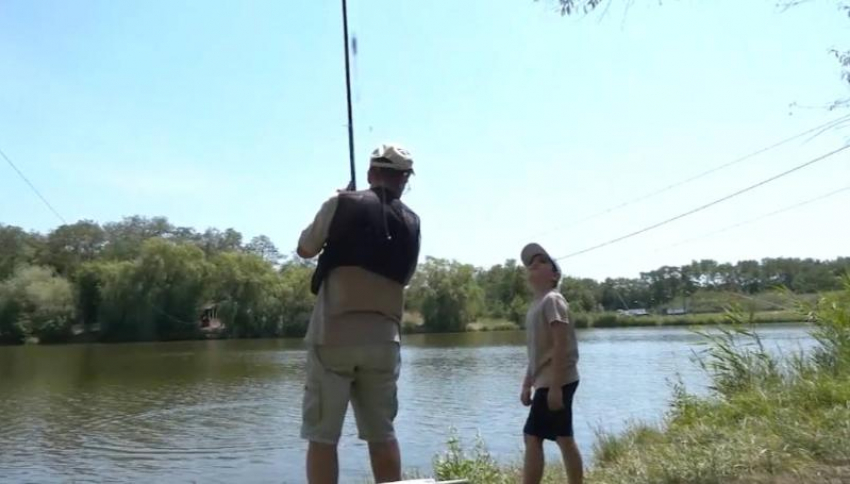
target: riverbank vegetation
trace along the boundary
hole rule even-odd
[[[0,342],[13,344],[36,340],[46,343],[74,341],[144,341],[220,337],[225,338],[298,337],[304,334],[314,300],[308,286],[314,263],[281,253],[268,237],[258,235],[245,243],[242,234],[232,229],[199,231],[174,225],[165,218],[135,217],[103,225],[88,220],[61,226],[46,234],[27,232],[17,227],[0,225]],[[786,310],[795,302],[811,301],[817,294],[839,289],[839,275],[850,268],[850,257],[827,261],[808,259],[770,259],[724,264],[707,259],[679,267],[667,266],[641,274],[639,278],[593,279],[564,278],[561,290],[569,301],[577,326],[591,327],[711,324],[719,322],[723,308],[735,304],[764,321],[785,321],[797,318]],[[406,332],[459,332],[469,330],[503,330],[520,328],[531,297],[525,282],[524,268],[513,259],[486,269],[443,259],[425,258],[407,290]],[[784,293],[770,292],[780,286],[787,289]]]
[[[724,313],[718,312],[678,315],[674,316],[653,314],[639,317],[613,312],[572,313],[573,323],[579,328],[652,327],[677,326],[713,326],[723,324],[726,318]],[[795,310],[779,310],[777,311],[764,311],[752,312],[751,316],[753,323],[795,323],[808,321]],[[519,324],[503,319],[482,318],[466,326],[466,331],[514,331],[522,328]],[[422,318],[411,317],[406,326],[407,332],[414,333],[423,331],[422,327],[414,322]]]
[[[600,434],[594,448],[593,464],[587,475],[587,482],[599,484],[750,483],[826,483],[850,481],[850,279],[845,279],[845,290],[799,306],[800,317],[810,317],[813,323],[812,333],[818,344],[810,353],[777,355],[768,353],[742,313],[730,313],[728,326],[703,335],[707,344],[700,361],[711,378],[711,394],[702,398],[678,386],[664,422],[660,426],[635,424],[619,435]],[[489,456],[482,442],[465,451],[453,435],[446,452],[435,458],[435,473],[441,479],[464,478],[479,484],[519,482],[519,466],[501,465]],[[549,471],[552,483],[561,471],[554,465]]]

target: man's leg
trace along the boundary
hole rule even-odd
[[[361,348],[363,358],[358,366],[352,391],[351,400],[357,422],[360,438],[368,442],[374,478],[377,483],[401,481],[401,462],[399,445],[395,437],[393,422],[398,411],[397,384],[400,368],[400,346],[396,343],[385,343]]]
[[[307,374],[302,412],[302,422],[301,437],[309,441],[306,463],[307,480],[311,484],[337,484],[339,472],[337,446],[349,400],[351,384],[353,377],[353,367],[347,361],[350,357],[345,349],[321,347],[312,347],[308,349]]]
[[[336,484],[338,481],[338,464],[337,445],[310,441],[308,446],[307,459],[307,479],[309,484]]]
[[[369,442],[368,444],[372,469],[376,483],[381,483],[401,481],[401,462],[399,445],[395,438],[386,442]]]
[[[540,484],[544,473],[545,459],[543,447],[543,440],[538,437],[526,434],[525,437],[525,452],[523,474],[523,484]]]
[[[557,442],[561,452],[568,479],[569,484],[583,484],[583,464],[581,454],[573,437],[558,437]]]

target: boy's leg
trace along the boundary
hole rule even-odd
[[[572,408],[574,396],[578,386],[579,382],[577,381],[562,387],[563,397],[565,408],[561,411],[556,413],[556,417],[558,430],[557,442],[561,452],[569,484],[582,484],[583,480],[583,464],[581,455],[573,436],[574,434]]]
[[[525,452],[523,472],[523,484],[540,484],[544,473],[545,459],[543,447],[543,440],[538,437],[526,434],[525,437]]]
[[[398,343],[387,343],[358,348],[361,353],[352,391],[351,399],[358,427],[360,438],[368,442],[370,457],[374,478],[377,483],[401,481],[401,462],[399,446],[394,434],[394,420],[398,412],[397,383],[400,371],[400,347]]]
[[[557,442],[561,452],[568,479],[569,484],[583,484],[583,464],[581,454],[577,445],[573,437],[558,437]]]

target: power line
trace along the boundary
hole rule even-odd
[[[0,148],[0,154],[5,160],[20,177],[33,191],[47,207],[63,224],[67,224],[66,220],[61,216],[58,212],[46,199],[40,192],[21,171],[4,152]],[[172,320],[184,324],[193,324],[176,317],[164,311],[149,301],[147,303],[151,309]]]
[[[583,254],[627,239],[644,233],[696,213],[733,198],[802,169],[824,160],[849,148],[850,148],[850,143],[842,147],[801,164],[790,169],[728,195],[690,210],[647,227],[576,252],[571,253],[555,259],[560,260]]]
[[[39,191],[3,151],[0,148],[0,154],[5,160],[20,177],[32,190],[41,200],[47,207],[63,224],[67,223],[63,217],[54,208]]]
[[[787,212],[800,207],[826,199],[846,191],[850,191],[850,185],[849,186],[809,199],[797,203],[738,223],[695,237],[681,241],[665,248],[671,248],[680,246],[697,240],[715,235],[746,225],[777,215]]]
[[[580,219],[541,233],[535,237],[539,237],[572,227],[602,216],[669,191],[750,159],[810,134],[814,133],[810,140],[850,119],[850,115],[845,115],[787,138],[723,164],[719,165],[680,181],[671,184],[654,191],[626,201]]]

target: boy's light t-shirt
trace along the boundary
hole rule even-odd
[[[574,324],[569,320],[568,309],[568,303],[558,291],[553,290],[541,298],[534,301],[529,308],[526,317],[527,346],[529,363],[527,371],[531,377],[533,388],[547,388],[551,386],[562,386],[579,380],[577,365],[579,356]],[[567,324],[567,331],[566,356],[563,369],[564,381],[558,382],[554,381],[554,372],[552,361],[554,347],[551,324]]]

